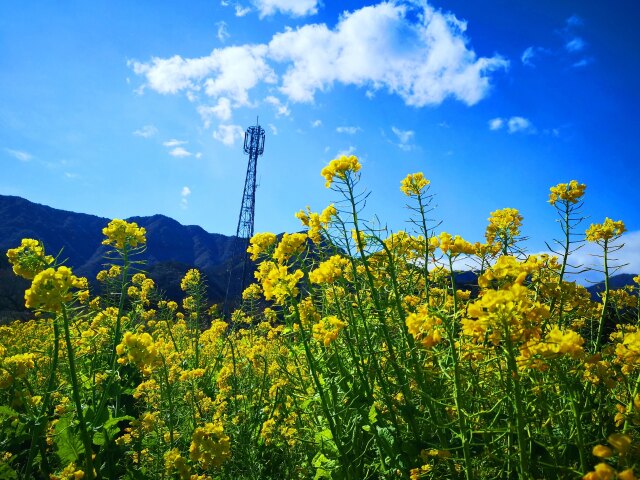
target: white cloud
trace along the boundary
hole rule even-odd
[[[397,136],[400,143],[402,144],[406,144],[414,138],[415,132],[411,130],[408,130],[404,131],[392,126],[391,129],[393,133]]]
[[[501,129],[504,123],[503,119],[498,117],[498,118],[491,119],[489,122],[489,126],[490,130],[497,130]]]
[[[174,147],[188,143],[185,141],[174,139],[172,139],[164,142],[163,141],[163,146],[168,147]]]
[[[289,116],[291,112],[288,105],[282,103],[277,97],[273,96],[268,96],[263,100],[267,103],[273,106],[276,112],[276,117],[285,116]]]
[[[332,29],[325,24],[308,24],[296,29],[288,28],[272,37],[268,44],[248,44],[214,49],[209,55],[186,59],[178,55],[165,58],[153,57],[148,62],[130,61],[129,65],[136,74],[144,78],[144,83],[136,90],[140,92],[147,89],[163,94],[183,93],[195,102],[201,95],[217,98],[227,97],[235,108],[252,104],[248,95],[258,84],[278,84],[280,91],[292,102],[313,102],[315,93],[329,90],[336,83],[361,87],[372,95],[380,89],[400,96],[408,106],[437,105],[450,97],[469,105],[475,104],[488,94],[492,72],[508,68],[509,62],[499,55],[480,57],[473,51],[466,36],[466,22],[459,20],[452,14],[437,10],[424,2],[420,7],[417,2],[397,3],[389,1],[342,14],[336,26]],[[256,7],[264,6],[267,12],[271,8],[293,12],[312,11],[311,3],[317,6],[318,0],[255,0]],[[246,14],[244,7],[236,5],[236,11]],[[280,77],[274,69],[275,65],[283,73]]]
[[[535,54],[535,48],[531,46],[524,51],[521,57],[521,62],[526,65],[532,66],[533,64],[531,61]]]
[[[155,126],[151,125],[146,125],[139,129],[133,132],[133,135],[138,136],[145,138],[149,138],[157,134],[158,130]]]
[[[349,146],[348,148],[338,151],[335,156],[336,158],[344,155],[345,156],[349,156],[353,154],[356,150],[356,147],[352,146]]]
[[[313,101],[316,90],[325,91],[337,82],[347,85],[363,86],[376,90],[384,88],[402,97],[406,104],[415,106],[436,105],[451,96],[469,105],[475,104],[485,96],[489,89],[489,72],[508,67],[508,61],[499,56],[477,58],[475,52],[467,47],[466,23],[457,19],[453,14],[441,12],[426,4],[417,13],[412,7],[389,2],[367,7],[343,15],[333,31],[324,24],[306,25],[295,30],[289,29],[274,36],[269,45],[269,54],[277,61],[291,63],[284,75],[281,90],[294,101],[305,102]]]
[[[276,126],[273,124],[269,123],[268,126],[271,130],[273,135],[277,135],[278,134],[278,130]]]
[[[277,12],[288,14],[294,17],[298,17],[316,14],[318,10],[318,0],[253,0],[253,3],[258,10],[261,18],[274,14]]]
[[[227,146],[232,146],[236,140],[240,140],[244,138],[244,130],[238,125],[219,125],[217,130],[213,132],[213,138],[221,142]]]
[[[202,157],[202,153],[201,152],[197,152],[195,155],[196,160],[197,159],[200,159]]]
[[[574,37],[569,41],[565,44],[565,49],[569,52],[573,53],[581,51],[585,48],[586,44],[584,40],[582,38],[578,37]]]
[[[183,209],[186,209],[188,206],[188,197],[192,194],[191,190],[188,186],[184,186],[182,189],[181,194],[181,199],[180,204]]]
[[[227,26],[226,22],[222,21],[216,23],[217,29],[217,33],[216,35],[219,41],[223,42],[227,41],[225,40],[230,37],[230,36],[227,30]]]
[[[578,68],[584,67],[589,65],[594,62],[593,58],[589,57],[586,57],[572,64],[572,67],[577,68]]]
[[[192,153],[180,146],[173,148],[169,153],[170,155],[175,157],[182,158],[192,156]]]
[[[511,133],[533,131],[533,127],[531,123],[528,119],[519,116],[515,116],[510,118],[507,123],[508,132]]]
[[[274,83],[277,79],[272,69],[267,64],[265,58],[268,50],[266,45],[244,45],[215,49],[207,56],[197,58],[185,59],[178,55],[166,59],[154,57],[150,62],[144,63],[135,61],[130,63],[135,73],[145,77],[147,87],[161,94],[173,94],[184,91],[192,92],[204,91],[206,95],[213,97],[226,96],[239,105],[249,105],[248,92],[260,82]]]
[[[573,15],[568,18],[567,18],[566,22],[567,26],[571,27],[575,26],[579,26],[583,25],[584,22],[582,18],[577,15]]]
[[[235,6],[235,15],[238,17],[242,17],[246,15],[251,12],[251,8],[247,7],[242,7],[241,5],[237,4]]]
[[[525,66],[532,67],[536,67],[534,60],[543,55],[551,55],[555,52],[546,48],[535,46],[531,46],[524,50],[521,56],[521,61]]]
[[[65,172],[64,174],[65,178],[72,180],[80,178],[78,177],[80,176],[76,173],[69,172]]]
[[[315,119],[311,124],[311,125],[313,128],[317,128],[321,126],[322,126],[322,121],[319,119]]]
[[[336,128],[336,132],[338,133],[342,133],[346,134],[353,135],[357,133],[362,130],[360,127],[354,126],[340,126]]]
[[[496,131],[506,127],[509,134],[520,132],[531,133],[536,133],[536,130],[530,120],[520,116],[514,116],[509,118],[503,118],[497,117],[489,120],[488,125],[490,130]]]
[[[5,150],[8,154],[21,161],[25,162],[29,161],[34,157],[31,154],[21,150],[17,150],[6,148],[5,149]]]
[[[205,130],[210,127],[212,118],[215,117],[223,121],[227,121],[231,118],[232,112],[231,101],[225,97],[219,97],[217,105],[211,106],[199,105],[197,109],[203,121]]]

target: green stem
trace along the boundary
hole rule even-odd
[[[53,321],[54,341],[51,366],[48,381],[40,412],[33,431],[24,478],[30,478],[31,474],[32,464],[36,449],[38,437],[42,434],[43,429],[46,424],[46,415],[50,405],[50,399],[55,383],[56,373],[58,365],[60,334],[56,317]],[[43,462],[46,460],[43,455]],[[48,471],[44,473],[48,475]]]
[[[505,326],[506,347],[507,359],[509,369],[508,373],[509,381],[513,383],[513,399],[515,410],[516,429],[518,445],[518,456],[519,462],[520,478],[530,478],[529,465],[529,458],[527,444],[527,437],[525,431],[525,426],[524,409],[518,370],[514,352],[514,346],[510,335],[509,328]]]
[[[595,347],[596,354],[599,350],[602,342],[602,335],[604,323],[608,306],[609,300],[609,280],[608,257],[608,239],[605,239],[603,247],[604,253],[604,264],[605,286],[604,299],[602,305],[602,311],[600,316],[597,335]]]
[[[85,461],[86,469],[85,473],[89,480],[94,479],[93,455],[91,439],[88,433],[84,417],[79,388],[76,369],[75,357],[71,340],[69,325],[69,321],[65,305],[63,303],[62,308],[64,331],[69,365],[70,377],[72,388],[72,392],[77,414],[81,439],[85,450]]]
[[[452,258],[449,254],[449,262],[454,303],[454,310],[449,323],[445,329],[448,337],[450,352],[454,368],[454,396],[458,422],[462,444],[465,467],[465,479],[470,480],[473,478],[470,446],[471,433],[467,423],[466,412],[464,406],[464,396],[462,392],[462,385],[460,368],[458,356],[458,352],[456,348],[456,334],[457,328],[456,324],[457,318],[457,305],[455,279],[452,262]]]

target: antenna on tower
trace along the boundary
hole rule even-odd
[[[249,257],[247,250],[250,238],[253,236],[254,230],[256,175],[258,157],[264,153],[265,131],[259,124],[259,118],[257,117],[255,126],[250,126],[245,133],[243,150],[249,157],[241,206],[234,245],[228,275],[228,281],[223,308],[223,312],[225,316],[230,313],[232,297],[232,287],[237,285],[241,294],[247,284],[247,280]]]

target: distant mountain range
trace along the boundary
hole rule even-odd
[[[62,257],[77,275],[86,276],[92,281],[103,266],[106,247],[101,245],[103,239],[102,230],[111,219],[56,209],[29,201],[20,197],[0,195],[0,320],[24,314],[23,295],[28,282],[14,276],[5,254],[8,249],[18,246],[22,238],[34,238],[42,241],[48,254],[56,255],[62,248]],[[185,226],[165,215],[128,218],[147,230],[147,249],[139,258],[146,261],[145,269],[168,298],[179,300],[183,295],[179,287],[181,278],[188,269],[196,267],[207,276],[210,302],[222,303],[226,292],[229,266],[232,260],[235,237],[207,232],[199,226]],[[232,286],[230,293],[234,299],[239,298],[239,286]]]
[[[20,197],[0,195],[0,322],[29,316],[24,307],[24,290],[30,286],[28,282],[14,275],[5,254],[8,249],[18,246],[22,238],[34,238],[42,241],[48,253],[55,255],[62,249],[62,257],[77,275],[86,276],[91,282],[103,267],[106,247],[101,245],[103,239],[102,230],[111,219],[91,215],[60,210],[34,203]],[[236,273],[242,266],[232,259],[236,237],[207,232],[199,226],[186,226],[162,214],[148,217],[133,217],[128,219],[147,229],[147,249],[140,258],[146,262],[145,270],[169,299],[180,300],[183,296],[180,287],[180,280],[187,270],[194,267],[199,269],[207,276],[209,300],[213,303],[223,303],[228,280],[228,271],[231,265]],[[460,272],[457,276],[457,282],[463,288],[477,288],[477,275],[473,272]],[[610,283],[612,288],[619,288],[632,283],[633,274],[622,274],[612,277]],[[595,300],[597,292],[604,291],[604,284],[598,283],[587,288]],[[237,301],[241,293],[239,285],[232,285],[230,292],[232,300]],[[256,267],[251,263],[249,274]]]

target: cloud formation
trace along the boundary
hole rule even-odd
[[[227,30],[227,26],[226,22],[222,21],[216,23],[217,28],[217,32],[216,36],[221,42],[225,42],[230,36]]]
[[[163,146],[170,148],[171,147],[175,147],[181,145],[183,145],[187,143],[187,141],[180,140],[174,139],[173,139],[163,142]]]
[[[360,87],[371,93],[381,90],[397,95],[408,105],[419,107],[437,105],[449,97],[472,106],[489,93],[491,74],[508,67],[509,62],[500,56],[478,57],[471,47],[465,34],[466,23],[425,3],[421,6],[384,2],[343,14],[333,29],[322,23],[305,25],[296,29],[288,28],[272,37],[267,44],[241,45],[214,49],[209,55],[195,58],[184,58],[178,55],[166,58],[153,57],[149,62],[130,61],[129,65],[137,75],[144,77],[144,87],[162,94],[186,93],[192,100],[202,93],[209,97],[230,99],[232,109],[251,105],[249,93],[260,84],[275,84],[290,102],[313,102],[316,94],[330,89],[336,84]],[[310,0],[260,0],[253,3],[261,11],[312,12],[318,2]]]
[[[485,96],[489,89],[489,73],[506,68],[509,63],[500,56],[477,58],[475,52],[467,47],[466,23],[457,19],[453,14],[440,12],[425,4],[421,11],[416,11],[408,6],[389,2],[363,8],[343,15],[333,30],[325,24],[314,24],[276,34],[269,44],[269,56],[289,66],[282,77],[281,91],[295,102],[312,102],[317,91],[326,91],[335,83],[365,87],[374,90],[385,89],[390,93],[399,95],[407,105],[420,106],[439,104],[447,98],[452,97],[469,105],[475,104]]]
[[[490,130],[496,131],[506,127],[507,131],[511,134],[519,132],[530,133],[534,133],[537,131],[529,119],[519,116],[514,116],[509,118],[501,118],[499,117],[489,120],[488,125]]]
[[[293,17],[299,17],[316,14],[318,10],[318,0],[252,0],[259,13],[260,18],[272,15],[278,12],[289,15]]]
[[[21,150],[17,150],[6,148],[5,149],[5,150],[8,154],[21,161],[24,162],[30,161],[33,157],[33,155],[32,155],[27,152]]]
[[[182,187],[180,204],[183,209],[186,209],[188,206],[188,197],[192,194],[191,189],[187,186]]]
[[[235,144],[236,140],[240,140],[244,138],[244,131],[241,126],[237,125],[226,125],[222,124],[218,126],[217,130],[213,132],[213,138],[219,141],[227,146],[232,146]]]
[[[411,130],[403,130],[399,129],[392,125],[391,129],[398,139],[399,143],[395,144],[402,150],[409,151],[413,149],[414,145],[410,144],[411,140],[415,137],[415,132]]]
[[[263,100],[267,103],[273,106],[276,112],[276,117],[285,116],[289,116],[291,112],[287,104],[283,104],[278,97],[272,96],[268,96]]]
[[[148,138],[152,137],[156,135],[158,131],[156,127],[152,125],[146,125],[141,128],[133,132],[133,135],[138,136],[144,138]]]
[[[180,158],[184,158],[187,157],[192,156],[192,153],[180,146],[174,148],[168,153],[172,156]]]
[[[356,126],[340,126],[336,128],[336,132],[339,133],[349,134],[352,135],[357,133],[362,130],[360,127]]]

